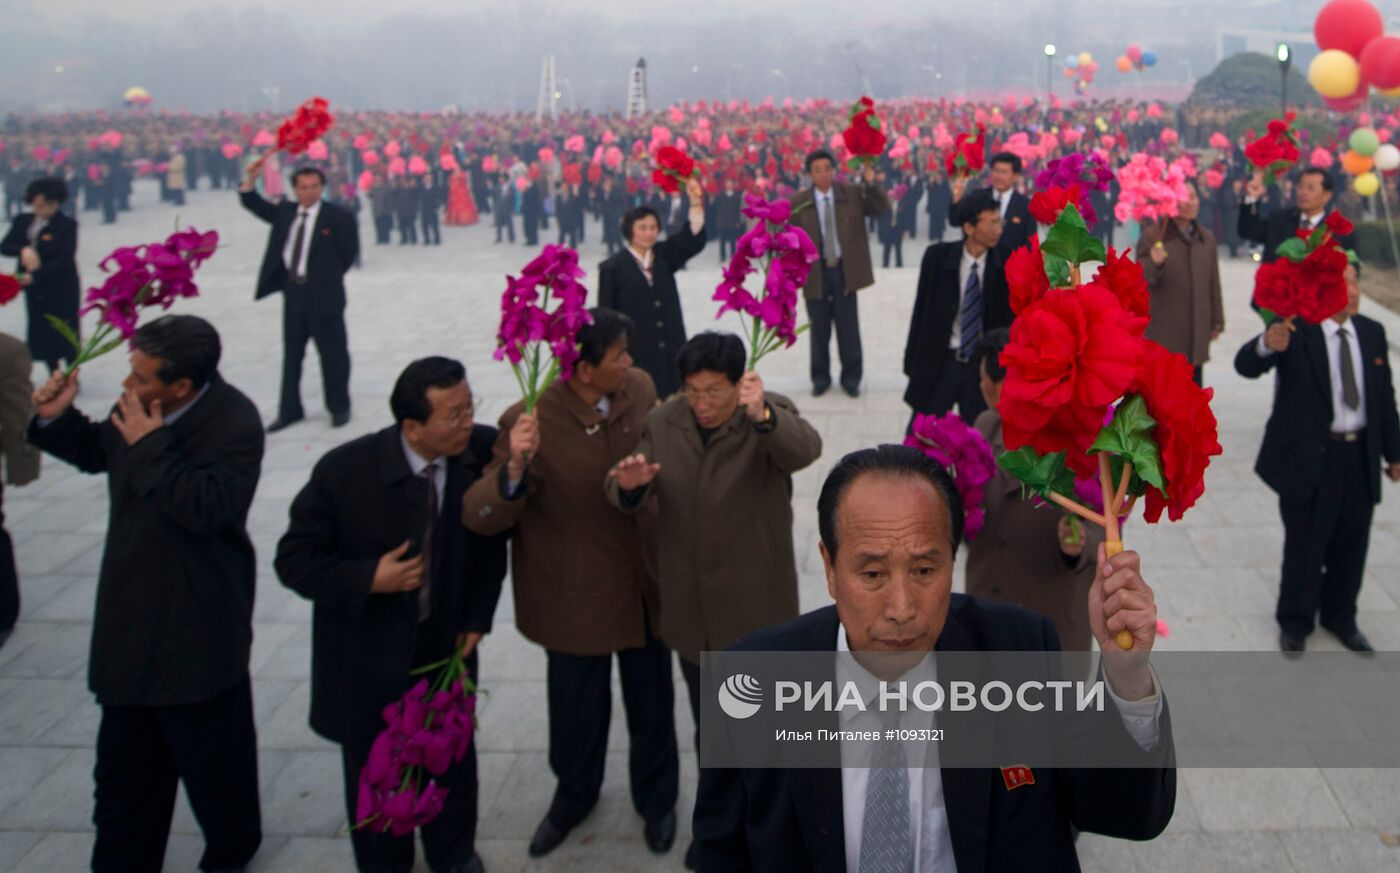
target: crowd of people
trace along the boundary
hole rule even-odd
[[[430,355],[407,366],[387,399],[395,421],[324,455],[295,499],[274,562],[279,581],[313,603],[311,727],[342,749],[347,819],[357,821],[361,771],[374,760],[383,711],[416,681],[414,671],[463,651],[474,676],[508,568],[518,630],[547,653],[548,758],[557,786],[527,848],[533,858],[555,851],[596,806],[603,781],[616,657],[630,742],[628,783],[647,847],[666,854],[676,840],[680,773],[670,653],[676,652],[699,739],[700,653],[736,645],[795,650],[932,650],[944,633],[998,648],[1115,649],[1119,629],[1150,651],[1157,612],[1137,554],[1105,555],[1098,537],[1026,502],[1005,472],[988,491],[985,533],[967,548],[969,597],[951,593],[953,560],[963,543],[961,501],[946,471],[914,448],[857,451],[834,464],[818,502],[823,568],[836,606],[799,616],[791,476],[822,459],[822,439],[793,398],[767,390],[736,335],[685,330],[677,275],[715,239],[721,262],[743,229],[742,192],[790,199],[819,256],[805,284],[812,394],[861,394],[864,377],[857,293],[875,280],[871,238],[899,265],[926,196],[927,234],[903,362],[911,415],[956,412],[999,446],[1000,353],[1012,324],[1006,258],[1041,232],[1027,205],[1030,172],[1068,151],[1173,153],[1187,147],[1227,171],[1219,189],[1192,183],[1175,217],[1130,229],[1153,305],[1148,334],[1200,370],[1224,326],[1219,271],[1220,246],[1262,244],[1267,258],[1284,237],[1327,221],[1339,192],[1329,170],[1303,166],[1272,191],[1246,168],[1241,149],[1208,146],[1216,117],[1195,109],[1095,103],[1070,107],[912,102],[885,111],[893,145],[878,164],[846,170],[836,143],[845,109],[822,102],[800,107],[695,106],[632,120],[583,114],[545,123],[523,116],[346,115],[320,159],[248,154],[266,118],[158,115],[9,118],[4,134],[21,210],[0,248],[19,261],[31,315],[28,343],[0,360],[22,385],[34,358],[52,371],[35,392],[0,392],[11,483],[18,454],[41,450],[111,482],[112,501],[88,674],[102,712],[96,767],[94,870],[160,869],[177,782],[183,782],[206,840],[203,870],[242,870],[262,840],[249,660],[256,568],[246,524],[268,438],[305,418],[299,387],[305,344],[316,342],[332,425],[351,420],[345,282],[360,255],[358,210],[367,198],[377,244],[436,244],[440,209],[449,225],[491,214],[497,237],[535,245],[553,220],[561,244],[583,243],[593,215],[608,249],[572,373],[491,425],[476,421],[476,399],[462,362]],[[1148,840],[1167,827],[1175,800],[1168,713],[1146,665],[1105,667],[1124,738],[1142,753],[1139,769],[1055,773],[1007,803],[968,807],[1005,774],[978,772],[901,787],[927,815],[890,802],[884,767],[806,784],[796,771],[702,771],[686,865],[703,870],[938,869],[939,858],[999,870],[1073,864],[1075,828]],[[1249,379],[1275,369],[1279,382],[1257,469],[1279,498],[1286,539],[1277,612],[1282,650],[1297,654],[1318,622],[1358,653],[1372,650],[1355,615],[1371,517],[1385,475],[1400,482],[1400,428],[1383,328],[1358,314],[1357,268],[1351,268],[1349,305],[1322,325],[1276,324],[1238,349],[1233,366]],[[145,161],[173,202],[207,179],[271,228],[254,284],[259,298],[282,294],[284,358],[278,416],[265,426],[249,398],[221,377],[217,328],[196,316],[167,315],[139,327],[115,416],[92,421],[73,406],[80,382],[35,314],[77,315],[75,212],[93,207],[112,220]],[[421,835],[431,870],[479,872],[475,747],[440,778],[450,799]],[[407,871],[413,866],[414,836],[351,830],[360,871]],[[941,139],[978,123],[989,130],[986,176],[948,180]],[[651,185],[651,147],[686,139],[706,171],[671,195]],[[1,562],[0,635],[15,624],[19,590],[12,554]],[[1112,190],[1094,232],[1113,239]],[[1094,791],[1061,790],[1076,778]]]

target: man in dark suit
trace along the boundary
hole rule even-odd
[[[42,177],[29,183],[25,190],[25,200],[33,210],[18,215],[0,244],[0,254],[17,258],[18,281],[24,288],[27,317],[27,340],[32,358],[44,362],[51,371],[58,368],[61,360],[71,360],[75,353],[72,344],[48,322],[48,315],[64,321],[75,335],[80,335],[81,328],[78,315],[81,293],[76,257],[78,242],[78,222],[61,211],[62,204],[69,199],[69,188],[60,177]]]
[[[1009,327],[1013,318],[1004,271],[1004,252],[997,246],[1004,228],[995,198],[988,190],[976,190],[952,207],[965,235],[962,241],[930,244],[921,263],[915,303],[904,355],[904,374],[910,379],[903,398],[915,413],[943,415],[956,405],[960,416],[970,425],[985,408],[975,356],[979,336],[992,329]]]
[[[355,263],[359,252],[357,221],[351,212],[321,199],[325,182],[322,171],[308,166],[297,170],[291,178],[297,202],[269,203],[253,189],[263,159],[252,161],[239,189],[243,207],[272,226],[258,279],[255,300],[281,290],[284,298],[283,336],[284,352],[278,417],[267,427],[269,432],[277,432],[304,418],[300,395],[301,368],[308,339],[315,341],[321,363],[325,400],[334,427],[344,426],[350,419],[350,359],[344,317],[346,302],[344,275]]]
[[[1009,152],[1000,152],[992,155],[988,163],[987,176],[989,187],[981,189],[990,193],[1000,212],[1003,230],[998,246],[1006,256],[1028,243],[1031,237],[1037,233],[1037,225],[1034,218],[1030,213],[1028,198],[1015,189],[1021,177],[1022,162],[1019,156]],[[954,213],[963,195],[963,179],[953,182]]]
[[[951,186],[942,171],[930,171],[926,187],[929,194],[925,204],[928,221],[928,237],[930,242],[941,241],[950,218],[951,204]]]
[[[291,508],[291,524],[278,546],[276,568],[282,583],[314,602],[311,726],[317,733],[342,746],[346,802],[350,823],[355,824],[360,773],[383,723],[380,713],[418,680],[410,671],[465,649],[471,678],[477,678],[477,643],[489,632],[506,568],[506,537],[471,534],[460,522],[460,507],[466,488],[480,476],[497,436],[493,427],[474,424],[475,402],[462,364],[446,358],[432,357],[412,362],[399,377],[389,401],[397,423],[332,450],[319,461]],[[449,792],[443,812],[421,831],[430,869],[447,873],[479,873],[483,868],[474,845],[477,819],[477,765],[474,745],[463,760],[437,779]],[[413,836],[397,837],[362,828],[350,832],[360,872],[408,873],[414,862]]]
[[[596,201],[602,225],[602,238],[605,245],[606,254],[610,257],[622,250],[624,243],[621,231],[621,222],[627,207],[626,195],[612,174],[606,174],[602,180],[600,193]]]
[[[1106,713],[1116,708],[1119,719],[1107,722],[1118,745],[1141,767],[1037,770],[1033,781],[1013,784],[996,769],[909,768],[904,761],[881,768],[802,769],[701,767],[694,825],[701,871],[934,870],[1016,871],[1077,869],[1074,829],[1139,840],[1152,839],[1166,827],[1174,809],[1175,777],[1169,715],[1147,659],[1156,634],[1156,610],[1136,553],[1124,552],[1108,560],[1100,549],[1088,611],[1093,634],[1105,653]],[[829,474],[818,500],[821,549],[828,589],[836,602],[787,624],[757,632],[731,648],[743,651],[836,651],[922,665],[934,651],[1056,651],[1059,642],[1049,620],[1019,609],[951,593],[955,554],[962,535],[963,508],[955,487],[943,467],[914,448],[885,446],[847,454]],[[1113,638],[1120,628],[1133,634],[1134,656],[1119,652]]]
[[[256,406],[219,376],[220,340],[212,325],[192,315],[169,315],[143,325],[132,337],[131,369],[112,415],[95,423],[73,407],[79,376],[56,372],[34,395],[35,417],[27,430],[30,443],[88,473],[107,473],[111,482],[109,523],[99,576],[89,666],[89,685],[103,711],[96,748],[93,871],[161,870],[177,788],[181,781],[206,840],[201,870],[241,870],[255,854],[261,839],[256,746],[249,668],[256,562],[245,524],[260,472],[265,438]]]
[[[394,182],[392,201],[396,220],[400,235],[399,245],[418,245],[417,225],[420,211],[421,193],[416,182],[405,176],[399,176]]]
[[[418,180],[418,202],[419,216],[423,231],[423,245],[441,245],[439,211],[446,202],[445,193],[447,188],[431,174],[425,174]]]
[[[719,259],[721,264],[725,264],[733,257],[737,240],[742,233],[743,223],[742,211],[743,205],[743,195],[737,191],[733,179],[725,179],[723,191],[716,196],[713,207],[715,232],[719,240]]]
[[[813,266],[803,290],[810,323],[810,373],[814,396],[820,396],[830,389],[830,341],[834,324],[841,367],[840,384],[849,396],[858,398],[863,374],[863,359],[856,292],[874,283],[865,219],[879,216],[890,209],[890,202],[882,187],[876,183],[874,168],[868,164],[863,167],[859,184],[836,181],[836,160],[828,150],[820,149],[806,156],[805,167],[812,184],[792,198],[793,222],[807,234],[821,251],[821,264]]]
[[[1348,267],[1348,306],[1321,326],[1277,320],[1262,334],[1246,343],[1236,355],[1235,368],[1243,377],[1256,378],[1273,369],[1277,371],[1273,406],[1254,471],[1277,493],[1286,536],[1276,617],[1280,627],[1280,648],[1286,653],[1301,653],[1317,619],[1352,651],[1372,652],[1372,646],[1356,625],[1356,600],[1362,583],[1374,505],[1381,501],[1381,458],[1387,460],[1386,476],[1400,482],[1400,431],[1386,336],[1382,325],[1357,313],[1361,294],[1354,268]]]
[[[1334,189],[1334,180],[1331,173],[1323,168],[1309,167],[1301,171],[1295,187],[1296,205],[1271,211],[1264,208],[1268,191],[1264,184],[1262,173],[1257,172],[1246,185],[1244,201],[1238,212],[1237,226],[1239,237],[1247,241],[1263,245],[1262,260],[1267,263],[1276,260],[1278,246],[1295,236],[1300,229],[1314,229],[1326,220]],[[1336,238],[1343,249],[1354,249],[1353,234]]]

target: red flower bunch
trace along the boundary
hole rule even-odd
[[[981,171],[985,164],[985,126],[978,123],[975,134],[960,131],[955,139],[952,151],[945,156],[945,166],[948,176],[966,178]]]
[[[955,412],[940,416],[917,414],[910,432],[903,445],[919,449],[947,469],[962,499],[965,516],[964,536],[970,543],[977,537],[985,523],[985,511],[982,506],[986,484],[995,475],[996,467],[991,448],[980,432],[969,426]]]
[[[1335,239],[1328,235],[1326,242],[1311,249],[1300,262],[1283,255],[1272,262],[1261,264],[1257,271],[1253,299],[1267,321],[1298,316],[1313,324],[1318,324],[1333,316],[1347,305],[1348,300],[1345,274],[1348,258]]]
[[[581,186],[583,182],[583,172],[582,165],[578,163],[570,163],[563,166],[562,177],[565,184],[572,186]]]
[[[1204,492],[1204,473],[1211,457],[1223,451],[1218,441],[1217,422],[1210,405],[1214,389],[1200,387],[1193,381],[1193,368],[1184,356],[1171,352],[1154,342],[1144,342],[1138,371],[1127,392],[1142,397],[1155,424],[1152,435],[1158,447],[1162,473],[1166,487],[1165,494],[1154,487],[1146,490],[1145,519],[1150,523],[1157,523],[1165,509],[1171,521],[1179,521]]]
[[[1073,204],[1077,207],[1081,192],[1078,184],[1072,184],[1065,188],[1050,188],[1035,192],[1030,202],[1029,210],[1038,223],[1049,225],[1053,225],[1066,206]]]
[[[1264,170],[1267,183],[1272,183],[1277,175],[1286,171],[1298,161],[1300,155],[1297,136],[1291,126],[1297,114],[1289,110],[1283,119],[1274,119],[1269,122],[1267,133],[1249,143],[1245,150],[1245,155],[1254,166]]]
[[[1009,288],[1010,304],[1013,314],[1018,315],[1027,307],[1050,290],[1050,282],[1045,269],[1044,258],[1041,252],[1039,238],[1032,234],[1028,245],[1017,249],[1006,260],[1004,271]]]
[[[509,360],[524,397],[527,413],[532,411],[541,393],[560,375],[566,380],[572,376],[573,366],[578,359],[577,332],[592,320],[586,310],[587,288],[578,281],[586,275],[578,265],[578,252],[572,249],[553,244],[545,246],[541,254],[525,266],[519,278],[507,276],[507,287],[502,297],[502,316],[498,334],[498,347],[493,354],[496,360]],[[547,368],[543,369],[541,345],[547,343],[552,354]],[[548,311],[551,293],[560,304],[552,313]]]
[[[17,297],[22,292],[22,286],[15,276],[7,274],[0,274],[0,305],[6,304]]]
[[[882,122],[875,113],[873,100],[863,96],[850,108],[848,126],[841,136],[852,157],[851,166],[857,165],[862,162],[874,162],[884,153],[888,139],[882,131]]]
[[[698,167],[696,161],[674,146],[667,145],[658,149],[655,156],[656,167],[653,171],[652,178],[653,182],[668,194],[675,194],[686,180],[698,176]]]
[[[277,132],[277,150],[284,150],[293,155],[297,155],[306,151],[311,143],[321,138],[332,126],[334,119],[328,108],[328,101],[320,97],[314,97],[300,105],[294,113],[281,123]]]

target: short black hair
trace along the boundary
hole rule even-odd
[[[977,341],[975,348],[975,353],[978,358],[985,363],[987,375],[995,383],[999,384],[1005,380],[1006,369],[1000,362],[1000,355],[1002,351],[1009,342],[1009,328],[997,328],[985,332]]]
[[[818,519],[820,540],[833,561],[837,554],[837,513],[841,500],[854,482],[863,475],[872,474],[901,478],[923,479],[931,483],[943,499],[950,518],[950,546],[954,555],[963,537],[964,511],[961,499],[951,477],[942,465],[916,448],[887,444],[849,453],[843,457],[829,473],[822,487],[818,501]]]
[[[69,197],[69,189],[64,179],[56,176],[47,176],[32,180],[26,187],[23,198],[25,203],[30,204],[38,197],[43,197],[51,202],[64,203]]]
[[[1319,176],[1324,190],[1330,193],[1334,191],[1335,185],[1335,181],[1331,172],[1324,168],[1311,166],[1302,170],[1299,174],[1299,181],[1303,177],[1311,174]]]
[[[466,368],[458,361],[440,356],[431,356],[413,361],[401,373],[395,383],[390,398],[390,407],[396,423],[402,425],[407,419],[423,423],[431,417],[432,405],[427,396],[428,388],[444,389],[454,387],[466,380]]]
[[[836,165],[836,160],[832,152],[824,148],[820,148],[809,153],[804,160],[804,171],[810,173],[813,164],[819,160],[826,160],[830,162],[835,169]]]
[[[976,225],[983,213],[991,211],[1000,212],[1000,206],[990,189],[982,188],[972,192],[960,200],[954,207],[954,216],[958,228],[962,229],[966,223]]]
[[[216,375],[221,355],[221,344],[219,334],[207,320],[191,315],[166,315],[140,326],[132,337],[131,347],[162,361],[156,376],[167,386],[185,378],[190,379],[193,389],[200,390]]]
[[[735,334],[707,331],[694,336],[683,345],[677,356],[677,365],[682,382],[690,376],[703,371],[721,372],[731,383],[736,383],[742,378],[748,358],[742,341]]]
[[[323,188],[326,183],[326,177],[322,170],[318,168],[310,166],[303,166],[296,169],[291,176],[291,183],[294,188],[298,179],[303,176],[310,175],[315,175],[319,180]]]
[[[999,163],[1004,163],[1009,165],[1015,174],[1021,174],[1023,170],[1023,166],[1021,158],[1012,152],[1004,151],[993,154],[988,162],[989,167]]]
[[[623,238],[630,243],[632,239],[634,225],[639,221],[648,216],[656,220],[659,228],[661,224],[660,217],[656,210],[648,206],[637,206],[629,209],[623,215],[620,227]]]
[[[581,362],[586,362],[593,366],[600,365],[610,347],[620,339],[630,339],[633,332],[633,321],[627,316],[614,310],[603,307],[594,307],[588,311],[593,321],[579,330],[577,337]]]

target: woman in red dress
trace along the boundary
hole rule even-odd
[[[446,206],[445,223],[450,226],[465,226],[474,225],[478,220],[478,212],[467,183],[467,174],[459,169],[452,173],[449,185],[448,197]]]

